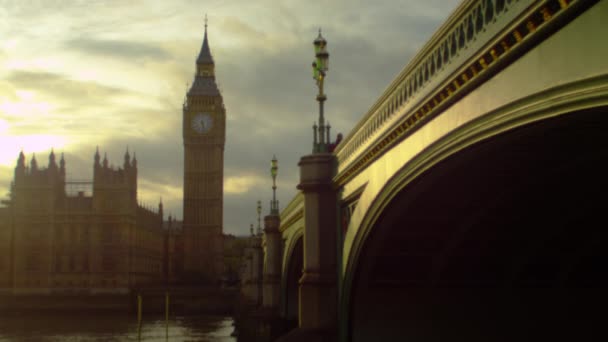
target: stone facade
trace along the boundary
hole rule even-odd
[[[65,162],[63,156],[58,164],[52,151],[49,157],[48,167],[40,169],[34,156],[27,167],[23,153],[19,154],[10,198],[0,210],[0,288],[14,293],[126,293],[135,288],[153,286],[163,283],[163,266],[166,258],[164,244],[166,236],[163,226],[163,210],[161,202],[157,210],[143,207],[137,203],[137,161],[126,152],[122,169],[110,167],[106,157],[101,162],[98,150],[94,159],[94,174],[92,182],[71,182],[66,180]],[[67,190],[74,186],[89,189],[72,194]]]

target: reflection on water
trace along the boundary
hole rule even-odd
[[[138,341],[137,320],[133,315],[119,314],[29,314],[8,315],[5,313],[0,316],[0,342],[17,341],[21,342],[80,341]],[[194,341],[235,342],[236,338],[229,336],[233,331],[233,321],[231,317],[208,316],[173,317],[169,322],[167,339],[164,316],[148,317],[144,316],[141,331],[141,341]]]

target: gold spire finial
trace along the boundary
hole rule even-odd
[[[207,25],[208,19],[207,18],[207,14],[205,14],[205,31],[207,29]]]

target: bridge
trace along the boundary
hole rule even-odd
[[[399,74],[333,152],[316,151],[300,159],[300,190],[282,211],[266,217],[263,237],[253,241],[250,253],[258,253],[259,271],[250,263],[249,290],[245,295],[261,311],[262,331],[268,340],[329,340],[351,341],[540,340],[566,336],[574,340],[595,340],[598,334],[606,335],[599,313],[606,305],[608,233],[603,222],[608,184],[603,162],[608,161],[608,23],[607,1],[559,0],[478,0],[463,2]],[[283,329],[274,328],[277,321],[283,322]]]

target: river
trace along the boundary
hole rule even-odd
[[[134,315],[116,314],[22,314],[8,315],[4,312],[0,317],[0,342],[7,342],[56,342],[129,341],[138,341],[138,328],[137,319]],[[236,342],[236,338],[230,336],[234,329],[232,317],[212,316],[196,316],[174,317],[169,320],[168,329],[168,337],[164,316],[144,315],[140,331],[141,341],[190,341]]]

